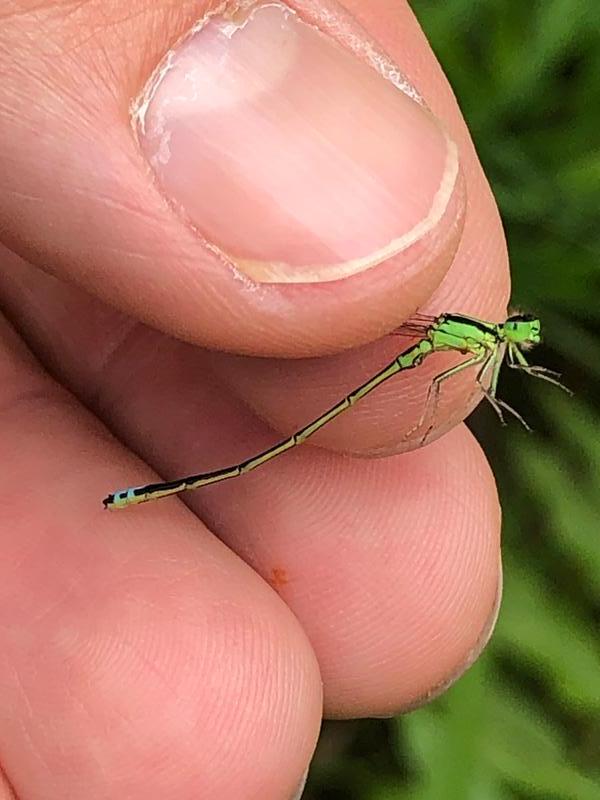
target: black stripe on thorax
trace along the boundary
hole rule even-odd
[[[446,320],[460,324],[469,324],[481,331],[481,332],[491,334],[495,336],[497,335],[497,326],[492,323],[486,323],[480,320],[473,318],[457,314],[446,314],[442,317]]]

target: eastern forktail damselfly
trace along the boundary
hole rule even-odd
[[[455,313],[445,313],[437,317],[415,317],[400,330],[419,337],[418,341],[402,352],[390,363],[316,419],[289,437],[270,448],[240,463],[216,471],[188,476],[171,481],[130,488],[110,494],[103,501],[105,508],[120,508],[161,498],[213,484],[245,474],[306,441],[315,433],[394,375],[418,366],[432,353],[443,351],[455,351],[467,356],[465,360],[437,375],[430,385],[420,426],[427,417],[428,411],[435,410],[441,386],[445,380],[470,367],[478,366],[476,380],[484,394],[503,421],[503,409],[514,415],[524,426],[529,427],[517,412],[496,396],[499,374],[502,363],[506,360],[508,366],[563,387],[558,374],[542,367],[529,365],[523,353],[540,342],[541,321],[532,315],[517,314],[510,316],[502,323],[494,323]],[[426,439],[434,424],[425,431],[422,441]]]

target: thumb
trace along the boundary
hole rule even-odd
[[[5,244],[42,268],[85,289],[129,314],[170,333],[202,345],[264,355],[302,355],[324,353],[368,341],[397,325],[429,297],[448,269],[460,239],[465,200],[456,146],[403,80],[397,68],[343,9],[329,2],[254,3],[241,12],[238,3],[207,18],[208,2],[98,2],[80,4],[41,2],[5,15],[0,39],[0,168],[5,188],[0,197],[0,231]]]

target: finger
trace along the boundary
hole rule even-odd
[[[0,164],[5,184],[0,206],[4,242],[21,255],[134,316],[195,343],[256,354],[303,355],[328,352],[363,343],[394,327],[430,296],[449,267],[461,236],[465,197],[456,147],[435,118],[410,96],[416,93],[399,76],[398,69],[343,9],[328,0],[291,2],[296,15],[277,3],[262,3],[250,17],[215,17],[190,38],[180,39],[205,14],[208,4],[171,2],[156,4],[83,4],[74,15],[69,4],[37,4],[33,10],[5,15],[0,41],[3,64]],[[135,136],[129,110],[140,92]],[[377,3],[367,22],[386,15],[384,3]]]
[[[499,512],[493,477],[478,445],[467,430],[460,427],[429,448],[387,460],[340,460],[339,456],[321,452],[310,461],[306,453],[298,453],[238,488],[228,487],[214,497],[191,497],[189,502],[212,525],[217,525],[222,538],[278,590],[302,623],[317,654],[324,684],[326,716],[346,717],[391,715],[424,704],[452,684],[479,656],[493,631],[501,595]],[[251,514],[259,514],[266,536],[252,537]]]
[[[177,387],[179,382],[199,384],[195,390],[190,385],[190,396],[200,390],[206,374],[218,374],[222,391],[239,399],[250,408],[269,407],[269,413],[259,414],[285,437],[317,417],[397,356],[398,352],[410,344],[407,338],[393,337],[332,358],[280,361],[275,372],[268,360],[229,356],[198,349],[193,350],[176,340],[157,336],[131,319],[112,311],[76,288],[47,276],[4,249],[0,274],[0,295],[7,314],[45,364],[86,403],[94,402],[110,380],[116,393],[129,384],[132,370],[136,371],[139,391],[153,397],[155,377],[159,371]],[[427,441],[432,441],[460,421],[481,396],[472,379],[469,386],[454,380],[446,382],[435,409],[427,410],[427,394],[432,380],[454,356],[436,355],[422,365],[387,382],[353,408],[318,432],[310,443],[348,453],[376,456],[388,455],[414,448],[422,442],[425,428],[434,424]],[[128,411],[112,405],[96,409],[111,426]],[[164,436],[160,427],[151,434],[160,452]],[[127,426],[135,431],[137,419],[127,419]],[[129,434],[125,426],[121,431],[127,442]]]
[[[415,704],[458,675],[483,645],[491,627],[499,581],[498,508],[493,479],[478,447],[461,428],[442,441],[408,457],[375,462],[353,460],[304,447],[239,480],[188,495],[185,501],[282,594],[309,634],[323,671],[327,713],[334,715],[386,713]],[[94,407],[110,418],[114,430],[167,477],[227,466],[265,449],[277,439],[212,374],[198,350],[131,327],[120,351],[125,357],[106,360],[106,341],[97,337],[96,348],[74,343],[68,329],[55,324],[45,330],[44,351],[53,367]],[[81,316],[97,329],[124,333],[92,304]],[[128,485],[132,478],[117,471],[103,493]],[[47,323],[43,307],[32,306],[41,329]],[[126,514],[153,514],[153,504]],[[76,319],[68,305],[64,305],[65,319]],[[47,281],[46,298],[51,296],[52,282]]]
[[[314,746],[320,718],[320,679],[311,649],[293,616],[270,589],[178,503],[143,519],[100,513],[95,493],[121,469],[145,479],[152,475],[122,449],[90,415],[45,375],[3,321],[0,328],[0,437],[6,470],[3,475],[1,589],[2,769],[18,797],[165,798],[266,796],[286,800],[294,791]]]

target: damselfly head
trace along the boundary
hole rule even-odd
[[[507,319],[503,327],[506,340],[524,349],[531,347],[541,342],[541,325],[540,320],[533,315],[529,314],[514,314]]]

